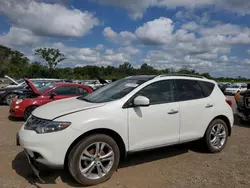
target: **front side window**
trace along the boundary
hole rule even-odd
[[[165,80],[163,81],[159,81],[151,84],[145,87],[139,91],[136,95],[137,96],[143,96],[147,97],[150,101],[150,105],[167,103],[174,102],[175,100],[175,90],[174,85],[172,80]]]
[[[177,88],[179,99],[179,101],[185,101],[198,99],[206,97],[204,95],[204,93],[201,87],[198,83],[197,81],[193,80],[189,80],[177,79],[176,82]]]
[[[78,88],[74,86],[63,86],[55,88],[53,92],[55,92],[58,96],[62,95],[60,96],[64,95],[67,96],[71,95],[75,96],[73,95],[77,95],[78,91]]]

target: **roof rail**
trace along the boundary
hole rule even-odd
[[[172,76],[178,76],[193,77],[197,78],[208,79],[206,77],[197,75],[187,74],[182,74],[174,73],[170,73],[168,74],[163,74],[156,77],[160,78],[158,77]]]

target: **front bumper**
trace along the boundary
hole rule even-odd
[[[20,106],[12,103],[10,106],[9,111],[9,115],[13,117],[23,117],[24,113],[25,110]]]
[[[65,159],[68,149],[75,139],[79,137],[81,134],[81,132],[77,130],[73,129],[69,127],[67,129],[60,131],[51,133],[39,134],[38,134],[34,131],[30,130],[26,130],[22,127],[18,134],[17,135],[17,145],[19,144],[18,143],[23,147],[29,156],[37,162],[42,164],[51,168],[63,168],[64,166]]]

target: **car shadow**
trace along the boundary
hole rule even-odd
[[[10,116],[8,116],[8,118],[10,121],[19,122],[24,122],[24,120],[25,119],[16,117]]]
[[[119,172],[119,169],[142,164],[162,159],[165,159],[184,154],[190,151],[202,153],[206,152],[201,142],[196,141],[190,143],[173,146],[165,147],[151,150],[147,151],[139,152],[134,153],[127,156],[126,160],[121,161],[118,170]],[[31,184],[37,187],[42,187],[43,183],[41,183],[39,179],[34,175],[29,165],[28,161],[24,152],[20,152],[15,158],[12,162],[12,167],[16,172],[20,176],[24,178]],[[56,184],[56,181],[59,177],[63,183],[67,184],[72,187],[82,187],[82,185],[78,184],[73,178],[67,170],[52,170],[45,167],[41,166],[40,176],[45,183],[43,184]]]
[[[246,128],[250,128],[250,121],[246,121],[246,122],[241,121],[239,117],[235,114],[234,115],[234,125],[237,126]]]

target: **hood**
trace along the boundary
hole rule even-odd
[[[96,108],[104,105],[107,103],[91,103],[81,100],[77,99],[77,97],[75,97],[73,98],[63,99],[46,104],[40,107],[33,111],[33,115],[39,118],[45,119],[52,120],[61,116],[85,110],[93,108]]]
[[[27,90],[23,87],[17,86],[13,87],[8,87],[0,88],[0,91],[7,91],[20,90],[20,91]]]
[[[5,74],[5,78],[6,78],[15,84],[18,85],[18,84],[15,80],[10,77],[6,75]]]
[[[38,95],[42,95],[40,93],[32,83],[31,81],[25,78],[26,79],[24,79],[26,83],[33,92]]]

